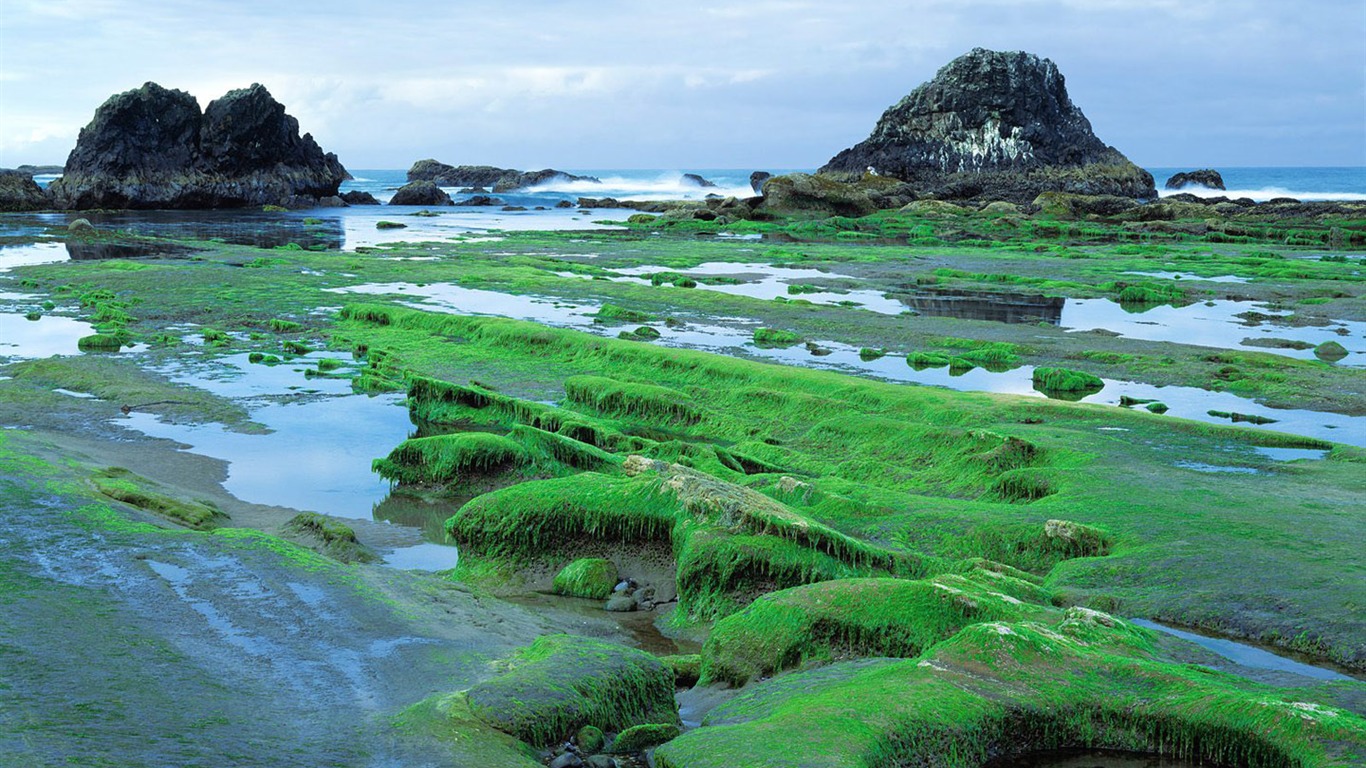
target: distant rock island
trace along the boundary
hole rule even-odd
[[[150,83],[112,97],[98,108],[90,124],[83,128],[61,176],[47,190],[53,207],[61,209],[195,209],[277,205],[294,208],[309,207],[334,198],[347,173],[334,154],[324,152],[309,134],[299,135],[299,125],[261,84],[233,91],[210,103],[203,113],[192,94]]]
[[[1000,52],[977,48],[942,67],[932,80],[918,87],[882,115],[868,139],[835,155],[819,172],[849,176],[870,173],[910,183],[917,194],[944,199],[1004,200],[1027,203],[1044,191],[1154,199],[1157,195],[1152,176],[1096,137],[1088,120],[1068,97],[1063,76],[1052,61],[1026,52]]]
[[[545,169],[537,171],[527,171],[489,166],[452,166],[430,158],[416,161],[407,173],[408,182],[429,181],[439,186],[490,189],[496,193],[514,191],[550,181],[584,181],[598,183],[600,179],[589,176],[580,176],[553,169]]]
[[[1211,169],[1202,169],[1188,172],[1182,172],[1172,175],[1165,183],[1165,188],[1178,190],[1190,187],[1200,187],[1218,190],[1226,190],[1225,182],[1218,171]]]

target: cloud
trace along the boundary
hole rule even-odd
[[[0,20],[0,165],[57,159],[27,153],[51,150],[54,135],[71,141],[106,96],[152,80],[192,92],[204,103],[230,89],[261,81],[328,148],[356,167],[402,167],[418,156],[439,155],[456,162],[517,162],[534,157],[561,166],[814,166],[865,135],[882,111],[957,55],[975,46],[1032,51],[1056,60],[1099,135],[1141,162],[1162,166],[1210,156],[1236,164],[1361,163],[1360,126],[1366,122],[1366,46],[1359,1],[1327,0],[1303,7],[1264,0],[930,0],[831,4],[790,0],[669,4],[601,0],[591,8],[560,2],[501,3],[333,0],[325,14],[305,4],[239,0],[233,3],[184,0],[11,0]],[[1312,99],[1290,98],[1308,89]]]

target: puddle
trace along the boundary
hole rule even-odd
[[[39,359],[57,355],[72,355],[83,354],[76,346],[80,338],[94,334],[95,330],[91,324],[65,317],[45,314],[36,320],[30,320],[19,314],[0,313],[0,359],[16,360],[25,359]]]
[[[700,652],[702,644],[686,640],[669,638],[662,634],[653,622],[662,615],[657,611],[637,611],[621,613],[608,612],[603,609],[605,601],[561,596],[542,592],[507,598],[511,602],[534,609],[566,611],[596,621],[606,618],[616,621],[631,637],[633,646],[657,655],[692,654]]]
[[[1268,447],[1254,447],[1254,451],[1274,461],[1285,462],[1300,460],[1320,460],[1326,458],[1330,451],[1324,450]]]
[[[183,358],[174,364],[155,369],[179,383],[188,384],[227,398],[246,398],[288,395],[351,395],[353,391],[350,378],[313,377],[305,378],[304,371],[316,368],[317,361],[325,358],[338,359],[349,364],[352,358],[344,353],[321,351],[295,357],[272,365],[249,363],[247,352],[218,358]]]
[[[1258,669],[1286,672],[1321,680],[1355,680],[1355,678],[1326,667],[1302,662],[1249,644],[1178,629],[1144,619],[1130,619],[1134,624],[1193,642],[1241,666]]]
[[[636,276],[667,272],[705,279],[709,277],[728,277],[744,281],[737,284],[710,284],[699,281],[695,288],[771,301],[780,297],[792,300],[805,300],[817,304],[836,305],[848,302],[865,309],[883,314],[900,315],[908,308],[898,300],[885,296],[882,292],[869,290],[816,290],[808,292],[792,293],[788,287],[796,285],[812,285],[812,281],[828,281],[832,279],[853,279],[843,275],[807,268],[781,267],[758,263],[707,262],[687,269],[675,270],[658,266],[645,266],[612,270],[620,275],[631,277],[632,281],[650,284],[648,279]]]
[[[1062,321],[1065,298],[1031,294],[944,290],[898,296],[899,300],[918,314],[929,316],[992,321],[1015,324],[1022,323],[1034,324],[1045,322],[1051,325],[1059,325]]]
[[[459,560],[458,548],[452,545],[447,545],[430,542],[425,542],[413,546],[398,548],[385,555],[383,559],[384,564],[397,569],[406,570],[437,571],[456,568]]]
[[[1199,763],[1158,755],[1116,750],[1074,749],[1039,751],[1016,756],[995,758],[983,764],[983,768],[1208,768],[1211,763]]]
[[[1174,462],[1173,466],[1198,472],[1214,474],[1222,473],[1237,474],[1266,474],[1261,470],[1251,467],[1220,465],[1215,465],[1198,462],[1181,460]]]
[[[407,438],[411,425],[399,394],[372,396],[359,395],[317,398],[297,403],[270,403],[249,409],[252,420],[273,430],[270,434],[246,434],[230,431],[218,424],[180,425],[161,422],[152,414],[134,411],[115,422],[153,437],[169,439],[188,445],[191,452],[229,462],[224,488],[238,498],[251,503],[282,506],[347,518],[370,519],[373,507],[388,494],[389,484],[370,470],[371,461]]]
[[[67,261],[69,257],[64,243],[53,241],[20,245],[0,247],[0,272],[5,272],[16,267],[55,263]]]
[[[1251,279],[1230,275],[1224,275],[1209,277],[1202,276],[1191,273],[1179,272],[1156,272],[1126,271],[1119,274],[1142,276],[1164,279],[1212,282],[1217,283],[1248,283]]]
[[[97,399],[94,394],[74,391],[61,388],[54,388],[52,391],[56,393],[79,399]]]
[[[447,284],[431,284],[420,286],[410,283],[379,283],[325,290],[336,293],[352,293],[368,295],[399,295],[422,299],[422,303],[413,305],[423,309],[437,309],[455,313],[496,316],[535,321],[564,326],[583,327],[592,325],[592,318],[584,316],[597,312],[598,304],[573,304],[546,298],[510,294],[480,289],[473,289]]]

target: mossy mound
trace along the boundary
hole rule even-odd
[[[1085,393],[1090,394],[1101,391],[1104,387],[1104,381],[1099,377],[1089,373],[1064,368],[1048,367],[1034,368],[1032,375],[1033,386],[1036,390],[1044,392],[1071,393]]]
[[[717,622],[703,649],[702,682],[722,681],[739,687],[755,678],[818,661],[865,656],[912,657],[973,623],[1040,617],[1044,609],[962,575],[941,575],[932,579],[912,581],[886,578],[834,580],[766,594],[741,611]]]
[[[567,378],[564,384],[568,399],[572,402],[590,406],[599,411],[630,416],[688,423],[696,422],[700,417],[699,408],[689,397],[678,391],[655,385],[626,382],[599,376],[575,376]]]
[[[698,654],[681,654],[660,657],[661,661],[671,668],[674,674],[676,686],[680,688],[690,688],[699,681],[701,674],[702,656]]]
[[[1059,563],[1073,558],[1106,556],[1114,549],[1113,537],[1098,528],[1064,520],[1048,520],[1044,524],[1016,522],[985,522],[954,538],[947,552],[988,558],[977,562],[982,571],[993,571],[1020,579],[1036,578],[1049,572]],[[1025,599],[1037,599],[1037,597],[1010,592]]]
[[[656,746],[678,737],[680,730],[678,725],[669,723],[645,724],[633,726],[622,731],[612,742],[611,751],[618,754],[631,754],[641,752],[648,748]]]
[[[125,342],[120,335],[98,333],[78,338],[77,343],[78,350],[90,352],[118,352]]]
[[[1074,607],[1054,626],[1032,621],[975,623],[915,659],[848,662],[768,681],[709,713],[701,726],[658,748],[654,757],[661,768],[791,767],[794,748],[807,768],[871,768],[890,765],[933,765],[948,768],[976,768],[993,758],[1071,747],[1125,749],[1223,765],[1270,766],[1346,766],[1366,752],[1366,719],[1350,712],[1304,700],[1302,689],[1278,689],[1193,666],[1173,664],[1158,655],[1147,632],[1106,614]]]
[[[606,324],[642,323],[651,321],[655,318],[647,313],[607,303],[602,305],[598,311],[592,315],[596,322]]]
[[[1348,353],[1344,346],[1335,341],[1330,341],[1320,344],[1314,348],[1314,353],[1317,358],[1326,362],[1336,362],[1346,357]]]
[[[786,330],[763,327],[755,330],[753,336],[755,344],[762,347],[785,347],[792,346],[801,342],[802,338],[799,334]]]
[[[582,598],[605,599],[610,596],[618,580],[617,567],[609,560],[598,558],[582,558],[573,561],[566,566],[554,577],[553,588],[556,594]]]
[[[614,733],[638,724],[677,723],[672,672],[649,653],[610,643],[568,635],[543,635],[511,661],[513,669],[466,692],[471,710],[482,722],[534,745],[543,746],[568,737],[587,724]]]
[[[291,519],[284,527],[284,532],[305,541],[310,548],[344,563],[375,562],[380,559],[376,553],[359,542],[353,529],[347,525],[327,516],[312,512],[303,512]]]
[[[506,437],[480,432],[471,432],[410,439],[403,442],[385,458],[374,460],[373,470],[388,480],[404,483],[452,483],[472,473],[486,473],[527,461],[529,457],[521,445]]]
[[[181,525],[198,530],[208,530],[216,527],[228,517],[210,502],[180,500],[152,489],[152,481],[135,475],[123,468],[111,467],[102,471],[92,479],[96,489],[105,496],[169,519]]]

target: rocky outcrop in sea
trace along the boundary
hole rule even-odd
[[[21,170],[0,169],[0,212],[17,212],[41,210],[53,207],[44,192],[34,180],[31,173]]]
[[[1180,172],[1171,176],[1165,183],[1165,188],[1177,190],[1189,187],[1200,187],[1218,190],[1226,190],[1225,182],[1218,171],[1211,169],[1202,169],[1186,172]]]
[[[434,182],[425,180],[411,181],[399,189],[390,200],[389,205],[444,206],[449,206],[454,204],[451,197]]]
[[[1052,61],[1026,52],[999,52],[978,48],[954,60],[882,115],[867,140],[837,154],[819,172],[851,178],[871,174],[908,182],[916,195],[949,199],[1005,200],[1026,203],[1046,191],[1142,198],[1157,197],[1152,176],[1096,137],[1086,116],[1069,100],[1063,76]]]
[[[81,132],[60,179],[50,184],[49,193],[55,207],[66,209],[113,208],[154,208],[191,209],[278,205],[295,208],[310,207],[335,196],[347,172],[333,153],[324,153],[309,133],[300,135],[298,124],[261,84],[233,91],[212,102],[202,113],[193,95],[149,82],[141,87],[113,96],[98,108],[91,122]]]
[[[580,176],[553,169],[545,169],[537,171],[527,171],[489,166],[452,166],[433,159],[418,160],[409,170],[407,176],[409,181],[430,181],[444,187],[477,188],[489,189],[496,193],[513,191],[552,181],[576,181],[601,182],[596,177]]]

